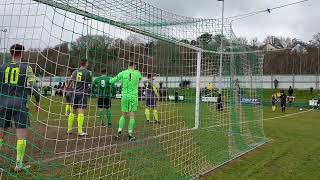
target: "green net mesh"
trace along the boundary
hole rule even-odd
[[[262,78],[264,53],[239,45],[228,18],[224,23],[224,36],[220,35],[222,20],[194,18],[177,15],[160,9],[139,0],[2,0],[0,4],[0,29],[7,29],[1,32],[1,62],[5,65],[11,61],[9,47],[15,43],[23,44],[26,48],[22,61],[31,66],[37,78],[37,85],[41,91],[40,112],[33,111],[35,100],[31,96],[28,102],[31,125],[28,129],[27,144],[23,162],[32,167],[20,173],[13,172],[16,161],[16,134],[14,126],[6,130],[0,155],[0,177],[11,179],[42,179],[46,178],[69,179],[188,179],[195,178],[263,144],[268,140],[264,137],[262,117]],[[94,79],[102,74],[102,70],[107,69],[107,75],[113,77],[126,68],[130,62],[135,62],[143,77],[139,89],[139,103],[135,118],[137,123],[134,131],[137,141],[128,142],[126,129],[122,138],[115,139],[121,114],[120,84],[117,84],[117,95],[112,99],[111,116],[112,128],[100,123],[97,97],[93,94],[89,95],[83,128],[89,133],[87,137],[80,137],[75,134],[67,134],[68,115],[65,111],[66,104],[62,86],[70,77],[72,72],[78,68],[83,57],[87,59]],[[145,91],[144,82],[149,74],[155,74],[154,83],[158,90],[157,109],[160,123],[147,123],[145,112]],[[220,56],[222,52],[222,73],[220,79]],[[3,103],[1,109],[8,108]],[[0,121],[6,121],[2,115]],[[222,40],[223,49],[219,48]]]

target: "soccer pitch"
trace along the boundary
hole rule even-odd
[[[287,112],[284,114],[279,110],[276,112],[272,112],[270,107],[264,107],[264,119],[264,128],[266,135],[271,141],[265,145],[228,164],[225,166],[210,173],[201,179],[319,179],[320,175],[319,168],[320,168],[319,161],[320,154],[319,150],[320,146],[319,141],[320,133],[318,128],[320,125],[319,117],[320,113],[319,110],[307,110],[301,111],[297,108],[289,108]]]
[[[194,102],[168,103],[160,103],[159,112],[161,124],[146,123],[144,112],[144,102],[140,100],[140,107],[137,113],[135,134],[138,139],[135,143],[128,143],[126,134],[120,139],[114,140],[112,136],[116,131],[120,114],[120,100],[113,100],[112,110],[113,116],[112,120],[113,128],[100,127],[100,121],[97,115],[96,99],[92,97],[86,118],[88,137],[80,139],[75,133],[68,136],[66,132],[67,122],[67,117],[64,113],[64,106],[62,97],[42,97],[41,104],[41,110],[39,114],[34,112],[32,103],[29,104],[31,115],[31,130],[28,138],[30,142],[27,151],[25,161],[32,165],[31,169],[23,173],[6,172],[11,177],[25,179],[41,177],[46,178],[62,177],[66,179],[78,178],[83,179],[108,178],[120,179],[124,177],[139,178],[153,178],[188,179],[197,172],[210,164],[216,167],[224,163],[226,159],[231,158],[228,139],[232,136],[226,132],[227,125],[220,122],[222,118],[213,118],[222,114],[215,111],[215,106],[210,106],[205,103],[201,104],[201,112],[210,112],[199,116],[204,120],[211,120],[205,124],[213,126],[197,130],[190,130],[194,125]],[[8,143],[9,148],[4,148],[4,155],[1,164],[5,164],[8,171],[14,162],[14,143]],[[249,146],[239,143],[235,140],[236,146],[241,149],[241,153],[252,150],[255,146]],[[14,142],[15,135],[12,129],[5,141]],[[249,142],[254,141],[249,138],[244,139]]]
[[[182,140],[181,148],[169,149],[177,146],[176,143],[181,143],[179,138],[175,139],[175,132],[176,124],[170,129],[164,125],[150,124],[145,121],[144,110],[144,102],[140,100],[140,105],[137,117],[136,135],[138,139],[135,143],[127,143],[127,136],[119,140],[113,140],[112,136],[116,130],[120,113],[120,100],[113,100],[112,115],[113,128],[101,127],[99,119],[96,115],[96,99],[92,98],[90,104],[86,121],[89,135],[87,138],[78,138],[75,133],[71,135],[66,135],[67,116],[63,114],[64,108],[61,97],[53,97],[49,100],[43,97],[41,103],[42,110],[37,117],[30,103],[31,119],[37,118],[41,123],[31,122],[32,129],[28,138],[35,143],[28,146],[26,160],[34,166],[28,172],[17,174],[10,172],[12,177],[27,179],[31,177],[61,177],[67,178],[94,179],[106,175],[105,179],[120,179],[124,176],[130,177],[132,171],[136,173],[134,177],[144,178],[153,177],[159,179],[164,179],[168,177],[172,179],[188,179],[174,172],[188,171],[177,166],[172,171],[172,162],[189,163],[183,159],[191,160],[201,165],[204,161],[203,157],[197,157],[187,158],[194,153],[189,152],[188,146]],[[316,142],[319,136],[315,128],[319,123],[316,118],[319,114],[316,109],[312,111],[305,109],[301,111],[296,107],[289,108],[285,114],[281,113],[279,108],[274,113],[267,104],[264,108],[264,129],[270,142],[257,150],[208,174],[204,178],[233,179],[240,176],[244,179],[259,179],[263,178],[280,179],[306,175],[310,170],[314,170],[312,176],[317,177],[316,169],[317,165],[315,156],[318,146]],[[213,128],[191,131],[187,131],[182,136],[195,142],[206,155],[208,163],[218,166],[222,164],[229,155],[228,148],[228,136],[223,129],[220,122],[216,122],[220,126],[215,126],[215,122],[210,122]],[[164,102],[159,110],[161,119],[168,117],[177,117],[186,130],[192,128],[194,124],[194,103],[181,102],[167,108]],[[297,91],[296,94],[301,94],[296,103],[301,104],[311,96],[305,91]],[[14,151],[6,151],[6,162],[14,162]],[[210,111],[210,107],[206,104],[201,104],[202,111]],[[271,95],[272,91],[266,91],[264,97],[266,102]],[[12,130],[8,137],[14,142],[14,134]],[[78,176],[73,173],[71,177],[69,172],[82,172]],[[48,163],[46,167],[39,167],[44,163]],[[176,131],[181,139],[181,131]],[[11,163],[5,168],[10,169]],[[168,120],[162,122],[171,124]],[[196,169],[202,167],[192,166]],[[169,113],[177,113],[176,116]],[[187,164],[181,164],[182,168]],[[183,172],[187,174],[193,172]]]

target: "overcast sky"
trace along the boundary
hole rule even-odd
[[[16,3],[0,4],[0,30],[4,28],[8,29],[7,33],[0,32],[0,51],[6,50],[9,45],[13,43],[22,43],[28,48],[32,47],[41,48],[55,45],[64,42],[69,42],[74,41],[82,35],[88,33],[86,28],[88,21],[83,20],[81,16],[77,16],[69,13],[66,14],[62,11],[52,9],[30,0],[10,0]],[[272,11],[271,14],[264,13],[234,22],[233,30],[238,37],[246,37],[249,39],[256,37],[261,41],[268,35],[282,36],[286,37],[297,38],[308,42],[314,34],[320,32],[320,0],[309,0],[308,2]],[[221,18],[221,9],[222,3],[215,0],[144,0],[147,2],[162,9],[178,14],[191,17],[212,18]],[[228,17],[266,9],[298,1],[299,0],[225,0],[225,16]],[[95,21],[89,26],[92,27],[89,34],[101,34],[102,32],[106,35],[124,38],[131,33],[127,31],[121,31],[106,24]],[[73,22],[77,19],[77,23]]]
[[[249,38],[259,37],[258,38],[260,42],[268,35],[282,36],[301,39],[308,42],[314,34],[320,32],[320,0],[310,0],[304,3],[272,11],[271,14],[264,13],[244,19],[235,22],[233,27],[237,36],[243,36]],[[221,11],[222,3],[215,0],[145,0],[148,2],[163,9],[182,15],[194,17],[211,18],[221,18]],[[240,14],[243,14],[266,9],[290,3],[296,2],[299,0],[225,0],[225,16],[228,17]]]

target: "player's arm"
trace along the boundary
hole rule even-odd
[[[31,87],[32,94],[31,92],[31,94],[35,97],[36,101],[36,111],[39,111],[40,105],[39,107],[40,97],[40,93],[37,86],[36,85],[35,80],[36,82],[36,78],[31,67],[29,66],[28,65],[27,72],[27,80]]]
[[[121,72],[115,77],[111,78],[109,82],[112,84],[114,84],[122,79],[123,75],[123,72]]]
[[[88,83],[87,84],[89,88],[89,93],[88,91],[89,95],[92,91],[92,73],[93,72],[89,71],[88,82],[87,80]],[[91,91],[91,92],[90,93],[90,91]]]
[[[94,81],[93,79],[92,86],[92,92],[93,94],[97,94],[97,90],[98,84],[97,86],[98,82],[98,78],[97,77]]]
[[[153,84],[152,88],[154,93],[155,93],[156,97],[159,97],[159,94],[156,86]]]
[[[77,70],[73,71],[73,72],[69,81],[68,82],[67,87],[69,87],[74,84],[74,83],[76,80]]]

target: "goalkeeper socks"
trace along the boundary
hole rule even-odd
[[[158,115],[158,111],[154,109],[153,112],[154,118],[157,123],[159,120]]]
[[[149,123],[150,119],[150,112],[149,108],[146,108],[145,111],[146,119]]]
[[[3,139],[0,139],[0,151],[3,145]]]
[[[107,110],[107,121],[108,125],[111,125],[111,121],[112,113],[110,110]]]
[[[134,127],[135,127],[135,120],[134,119],[130,119],[129,123],[128,132],[129,136],[132,136]]]
[[[272,106],[272,111],[275,111],[276,110],[276,106]]]
[[[83,128],[84,118],[84,114],[83,113],[79,113],[78,116],[78,120],[77,118],[78,122],[78,133],[83,133]]]
[[[102,125],[104,125],[104,111],[102,110],[100,111],[99,112],[99,116],[101,124]]]
[[[21,167],[22,166],[23,158],[25,153],[26,145],[26,140],[17,140],[17,146],[16,144],[17,148],[16,146],[17,151],[16,154],[17,152],[16,156],[17,166]]]
[[[68,117],[68,132],[71,132],[73,127],[74,117],[74,113],[71,112]]]
[[[119,122],[119,127],[118,132],[121,132],[125,125],[125,120],[124,116],[121,116]]]

